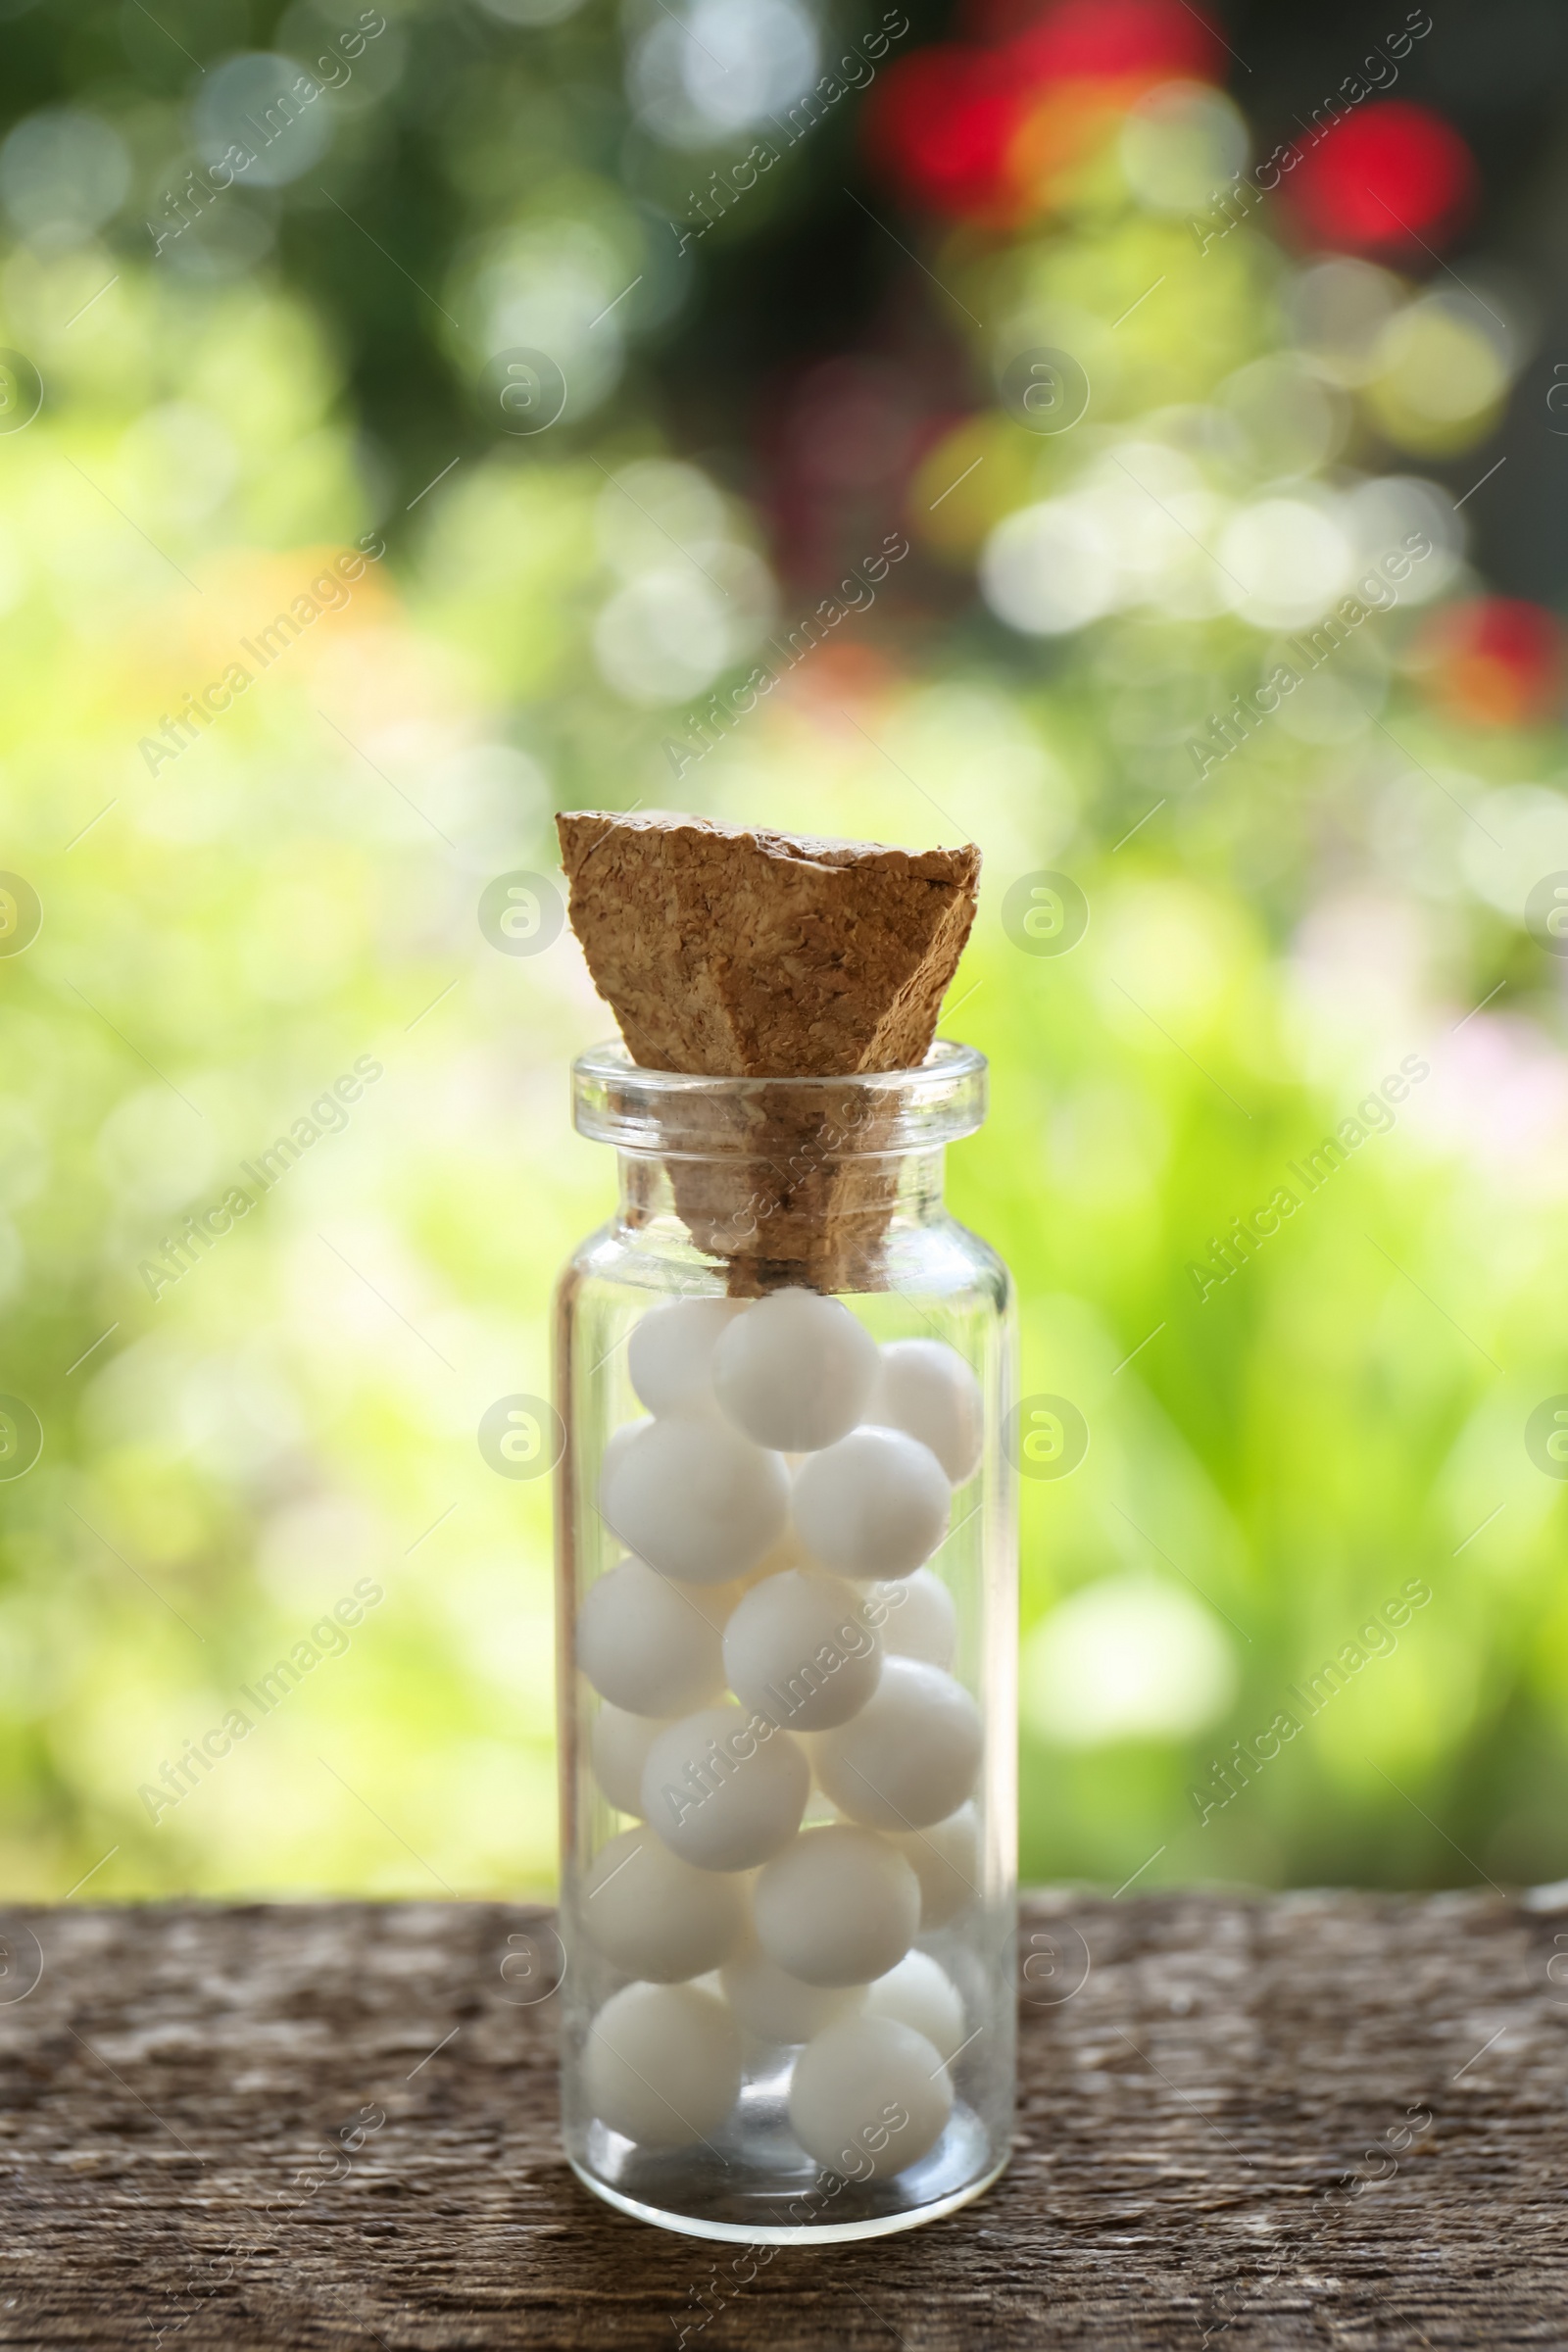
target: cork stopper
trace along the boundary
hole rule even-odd
[[[687,814],[578,812],[557,816],[573,924],[598,990],[612,1006],[632,1059],[643,1067],[723,1078],[831,1077],[916,1067],[923,1061],[975,912],[980,854],[975,846],[920,852],[718,825]],[[850,1089],[824,1089],[810,1112],[769,1113],[763,1089],[714,1113],[755,1129],[756,1160],[743,1184],[732,1164],[671,1163],[678,1210],[700,1247],[728,1259],[730,1289],[745,1296],[790,1281],[824,1289],[847,1288],[874,1251],[893,1208],[894,1174]]]

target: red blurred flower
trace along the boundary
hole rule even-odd
[[[1554,615],[1540,606],[1520,599],[1483,598],[1449,607],[1434,616],[1419,641],[1415,658],[1431,697],[1452,715],[1476,726],[1529,726],[1552,717],[1561,696],[1564,661],[1563,630]]]
[[[1029,79],[1038,83],[1067,79],[1131,79],[1141,84],[1167,79],[1223,80],[1225,45],[1201,16],[1175,0],[1060,0],[1029,23],[1009,26],[1008,51]],[[997,12],[1011,8],[1013,0],[1002,0]]]
[[[926,209],[956,217],[984,218],[1004,207],[1008,192],[1005,166],[1008,149],[1027,112],[1031,94],[1008,67],[1004,54],[941,43],[902,59],[883,76],[866,109],[865,135],[872,163],[892,179],[906,199]]]
[[[1204,20],[1178,0],[1061,0],[1043,11],[1024,0],[982,0],[991,47],[942,43],[903,58],[880,78],[867,104],[863,127],[872,162],[907,200],[927,210],[1006,227],[1050,202],[1059,175],[1073,167],[1143,89],[1172,78],[1218,79],[1223,47]]]
[[[1280,184],[1289,206],[1312,240],[1342,251],[1408,254],[1452,235],[1469,214],[1476,189],[1476,168],[1461,134],[1429,108],[1397,99],[1364,105],[1294,151],[1296,162]]]
[[[795,596],[857,595],[849,577],[900,521],[908,483],[927,451],[969,408],[968,369],[962,357],[933,329],[921,305],[911,300],[904,317],[886,315],[877,331],[879,347],[792,368],[771,380],[759,415],[759,449],[767,472],[774,560]]]
[[[923,424],[922,408],[899,368],[867,359],[839,358],[821,363],[805,374],[794,394],[784,430],[782,457],[792,475],[809,488],[834,496],[880,483],[908,466]]]

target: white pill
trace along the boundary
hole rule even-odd
[[[865,1997],[866,2015],[888,2018],[916,2032],[934,2046],[947,2064],[965,2041],[967,2031],[961,1996],[944,1969],[927,1954],[912,1949],[892,1971],[872,1984]]]
[[[741,1574],[760,1560],[784,1530],[788,1505],[789,1476],[780,1456],[758,1447],[716,1418],[654,1420],[619,1452],[600,1481],[600,1508],[607,1523],[631,1552],[662,1574],[696,1584],[721,1583]]]
[[[973,1804],[966,1804],[948,1818],[915,1833],[890,1833],[890,1839],[912,1865],[921,1886],[921,1932],[928,1932],[951,1922],[980,1891],[982,1863],[978,1816]]]
[[[623,1424],[614,1430],[606,1441],[601,1460],[601,1483],[608,1479],[614,1464],[625,1451],[630,1443],[653,1425],[651,1418],[645,1416]]]
[[[576,1660],[594,1689],[618,1707],[639,1715],[673,1719],[717,1696],[725,1682],[720,1637],[723,1618],[712,1606],[713,1588],[686,1588],[628,1557],[598,1579],[587,1593],[577,1618]]]
[[[752,1305],[725,1330],[712,1356],[713,1391],[726,1417],[760,1446],[796,1453],[825,1447],[846,1435],[861,1417],[880,1361],[875,1342],[843,1303],[800,1288],[777,1291]]]
[[[921,2034],[893,2020],[856,2014],[829,2027],[809,2042],[795,2063],[788,2101],[789,2122],[800,2144],[824,2169],[858,2180],[889,2178],[903,2171],[928,2152],[944,2132],[952,2109],[952,2084],[939,2053]]]
[[[821,1788],[851,1820],[888,1831],[920,1830],[949,1816],[972,1793],[984,1746],[981,1717],[972,1697],[949,1674],[914,1659],[887,1656],[876,1691],[863,1709],[846,1725],[818,1736],[812,1744],[815,1773]]]
[[[714,1409],[710,1365],[715,1345],[731,1321],[746,1310],[743,1303],[716,1298],[689,1298],[672,1301],[650,1310],[636,1323],[628,1343],[628,1369],[634,1392],[651,1412],[660,1415]]]
[[[926,1338],[893,1342],[881,1348],[879,1370],[862,1417],[868,1422],[896,1428],[915,1438],[934,1453],[954,1487],[964,1483],[978,1467],[982,1449],[983,1399],[978,1380],[959,1354],[946,1344]]]
[[[709,2137],[719,2131],[738,2097],[741,2080],[740,2033],[722,1999],[689,1984],[665,1985],[638,1983],[612,1994],[588,2029],[583,2077],[592,2110],[610,2129],[645,2147],[673,2148]]]
[[[952,1667],[957,1646],[957,1617],[951,1592],[931,1570],[921,1568],[876,1596],[888,1612],[880,1630],[883,1647],[890,1654],[912,1657],[945,1670]],[[880,1615],[880,1606],[872,1613]]]
[[[919,1927],[920,1889],[912,1867],[887,1840],[862,1828],[837,1824],[806,1831],[760,1872],[752,1896],[757,1941],[778,1966],[806,1983],[828,1987],[863,1984],[887,1973],[907,1951]]]
[[[737,1590],[748,1589],[767,1577],[791,1568],[808,1568],[815,1565],[793,1527],[787,1525],[782,1534],[755,1567],[737,1582]]]
[[[621,1833],[603,1848],[584,1881],[579,1910],[580,1927],[594,1947],[628,1976],[661,1983],[681,1983],[717,1968],[738,1946],[749,1926],[744,1889],[733,1878],[697,1870],[674,1855],[645,1827]]]
[[[804,1751],[786,1733],[760,1724],[739,1706],[723,1705],[699,1712],[658,1732],[643,1767],[639,1811],[675,1854],[700,1869],[724,1872],[751,1869],[778,1853],[798,1831],[809,1790],[809,1767]]]
[[[792,1511],[798,1533],[814,1558],[841,1574],[863,1578],[898,1578],[912,1572],[939,1546],[948,1526],[952,1493],[943,1467],[927,1447],[902,1432],[864,1425],[802,1464],[794,1482]]]
[[[619,1811],[639,1816],[642,1812],[641,1783],[644,1766],[654,1739],[667,1726],[660,1720],[626,1712],[611,1704],[601,1705],[589,1736],[594,1772],[607,1798]]]
[[[725,1964],[719,1976],[724,1993],[742,2030],[761,2040],[785,2043],[803,2043],[840,2017],[858,2007],[864,1995],[860,1987],[825,1988],[811,1985],[782,1970],[761,1948],[753,1947]]]
[[[727,1682],[741,1703],[793,1732],[813,1732],[841,1724],[858,1711],[874,1690],[881,1667],[881,1642],[866,1620],[865,1596],[853,1585],[820,1571],[788,1570],[750,1587],[723,1628],[722,1658]]]

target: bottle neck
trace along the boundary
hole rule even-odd
[[[944,1217],[944,1148],[825,1158],[804,1145],[792,1151],[718,1160],[657,1157],[643,1152],[617,1152],[619,1191],[615,1221],[618,1236],[633,1246],[689,1246],[722,1263],[732,1294],[746,1297],[790,1284],[826,1291],[883,1287],[877,1275],[897,1235],[936,1223]]]
[[[917,1069],[817,1075],[708,1076],[648,1069],[634,1063],[620,1045],[596,1049],[574,1062],[574,1113],[579,1132],[615,1146],[621,1157],[620,1235],[685,1256],[692,1249],[722,1267],[730,1295],[750,1298],[786,1285],[825,1292],[888,1288],[888,1237],[941,1219],[943,1147],[975,1131],[984,1115],[985,1061],[974,1050],[942,1040]]]

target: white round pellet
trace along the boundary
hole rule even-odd
[[[761,1871],[754,1890],[753,1913],[758,1942],[778,1966],[806,1983],[828,1987],[864,1984],[885,1974],[907,1952],[919,1926],[919,1884],[909,1864],[888,1841],[867,1829],[836,1824],[808,1830]]]
[[[723,1583],[743,1573],[762,1557],[784,1530],[788,1505],[789,1476],[779,1455],[759,1448],[718,1419],[654,1420],[621,1450],[601,1480],[600,1506],[606,1522],[630,1551],[662,1574],[695,1584]]]
[[[878,1596],[888,1612],[880,1630],[883,1648],[890,1654],[912,1657],[942,1669],[951,1669],[957,1648],[957,1620],[956,1606],[950,1591],[932,1571],[921,1568]]]
[[[697,1870],[674,1855],[645,1827],[612,1838],[600,1853],[584,1881],[579,1910],[581,1929],[595,1948],[628,1976],[664,1984],[689,1980],[716,1968],[734,1951],[749,1927],[744,1891],[733,1879]]]
[[[810,1985],[785,1972],[760,1948],[752,1948],[726,1963],[719,1975],[725,1996],[742,2030],[761,2040],[788,2043],[802,2043],[861,2003],[862,1988],[827,1988]]]
[[[606,1441],[601,1460],[601,1484],[608,1479],[614,1464],[625,1451],[631,1442],[652,1426],[652,1419],[645,1416],[621,1425],[613,1431]]]
[[[809,1790],[809,1768],[804,1751],[786,1733],[759,1723],[739,1706],[723,1705],[699,1712],[658,1732],[643,1766],[640,1812],[674,1853],[700,1869],[724,1872],[751,1869],[778,1853],[798,1831]]]
[[[741,2080],[740,2033],[722,1999],[689,1984],[667,1985],[638,1983],[613,1993],[588,2029],[583,2077],[592,2110],[610,2129],[645,2147],[673,2149],[710,2136],[720,2129],[738,2097]]]
[[[919,2034],[893,2020],[856,2014],[825,2029],[808,2044],[794,2065],[788,2103],[790,2124],[799,2142],[820,2167],[858,2180],[890,2178],[927,2154],[945,2130],[952,2107],[952,2085],[939,2052]]]
[[[949,2063],[967,2037],[962,1998],[942,1966],[925,1953],[911,1949],[892,1971],[872,1984],[865,1997],[866,2014],[888,2018],[919,2034],[934,2046],[945,2063]]]
[[[667,1302],[645,1313],[630,1334],[627,1356],[629,1376],[636,1395],[652,1413],[662,1415],[713,1409],[711,1359],[716,1343],[735,1316],[745,1311],[742,1303],[719,1298],[687,1298]]]
[[[943,1343],[924,1338],[888,1343],[880,1351],[880,1367],[862,1417],[868,1422],[896,1428],[915,1438],[934,1453],[954,1487],[964,1483],[980,1464],[983,1437],[983,1398],[977,1378],[956,1349]]]
[[[791,1452],[815,1450],[842,1439],[860,1418],[880,1362],[876,1344],[843,1303],[800,1288],[778,1290],[751,1305],[724,1332],[711,1357],[713,1390],[723,1414],[758,1445]]]
[[[788,1526],[760,1561],[737,1582],[737,1590],[742,1591],[789,1568],[808,1568],[814,1565],[793,1526]]]
[[[597,1712],[590,1737],[591,1752],[595,1775],[610,1803],[621,1812],[642,1815],[641,1782],[643,1770],[653,1740],[667,1727],[659,1720],[629,1713],[606,1703]]]
[[[921,1886],[921,1931],[928,1932],[949,1923],[979,1893],[982,1868],[978,1816],[974,1806],[967,1803],[950,1817],[918,1832],[890,1834],[891,1841],[905,1854],[915,1871]]]
[[[724,1620],[712,1608],[708,1586],[688,1590],[636,1559],[626,1558],[591,1586],[579,1612],[576,1633],[577,1663],[595,1690],[613,1704],[638,1715],[674,1719],[717,1695],[725,1684],[720,1629]]]
[[[819,1735],[812,1744],[818,1785],[850,1819],[886,1831],[919,1830],[952,1814],[972,1792],[983,1750],[983,1726],[974,1700],[951,1675],[914,1659],[887,1655],[876,1690],[860,1713],[844,1726]]]
[[[941,1465],[928,1448],[901,1431],[865,1426],[806,1460],[794,1481],[792,1507],[796,1529],[813,1557],[841,1574],[863,1578],[899,1578],[918,1567],[941,1544],[951,1513],[951,1488]]]
[[[820,1571],[786,1570],[749,1588],[723,1628],[722,1655],[725,1677],[740,1702],[793,1732],[813,1732],[841,1724],[858,1711],[874,1690],[881,1667],[881,1642],[866,1620],[864,1595],[849,1583]]]

